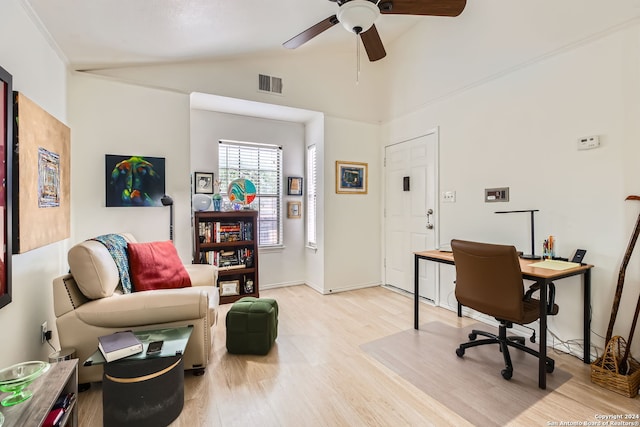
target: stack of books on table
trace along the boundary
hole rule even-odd
[[[136,354],[143,352],[143,345],[131,331],[121,331],[109,335],[97,337],[99,342],[98,346],[106,361],[111,362],[117,360]]]

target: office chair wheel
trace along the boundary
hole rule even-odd
[[[502,377],[506,380],[510,380],[512,377],[512,373],[513,373],[512,369],[503,369],[501,372]]]
[[[552,373],[554,370],[554,366],[555,364],[553,360],[546,362],[546,372],[548,373]]]
[[[463,348],[457,348],[456,351],[456,355],[459,357],[463,357],[465,353],[465,349]]]
[[[469,340],[472,341],[476,340],[477,338],[477,334],[473,333],[470,333],[468,336]]]

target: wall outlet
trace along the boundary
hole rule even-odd
[[[442,202],[449,203],[454,203],[456,200],[456,192],[454,191],[444,191],[446,192],[442,192]]]
[[[485,189],[485,202],[509,202],[509,187],[503,187],[501,188],[495,188]]]
[[[48,330],[48,325],[46,321],[41,324],[41,343],[43,343],[46,341],[46,337]]]

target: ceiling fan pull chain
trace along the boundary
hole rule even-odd
[[[357,33],[355,39],[356,39],[357,57],[356,76],[356,84],[359,84],[360,66],[360,47],[359,36]]]

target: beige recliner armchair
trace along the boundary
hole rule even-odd
[[[73,246],[67,254],[71,273],[54,279],[53,285],[54,308],[59,339],[61,348],[75,348],[79,362],[79,383],[102,382],[102,365],[83,367],[83,362],[97,350],[97,337],[123,330],[141,330],[175,326],[193,325],[194,328],[183,357],[185,370],[195,370],[196,374],[203,373],[208,363],[212,340],[212,329],[216,324],[219,299],[217,284],[217,269],[209,265],[197,264],[185,266],[193,287],[174,289],[153,290],[123,294],[116,264],[106,247],[98,241],[88,240]],[[128,242],[136,242],[132,234],[120,234]]]

